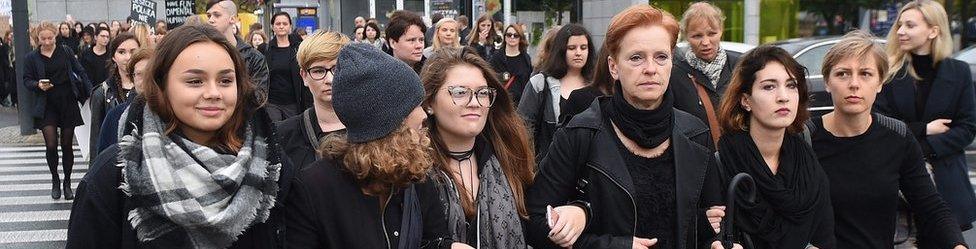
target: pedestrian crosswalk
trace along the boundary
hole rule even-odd
[[[0,249],[12,248],[21,249],[65,248],[65,243],[69,216],[72,203],[63,199],[55,200],[51,198],[51,178],[45,158],[44,146],[23,146],[21,147],[0,147]],[[77,188],[78,182],[88,170],[88,164],[82,157],[80,150],[75,145],[72,179],[73,190]]]

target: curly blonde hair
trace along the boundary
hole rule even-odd
[[[430,139],[428,138],[426,129],[418,131],[404,125],[386,137],[363,143],[349,143],[345,134],[329,134],[319,146],[319,152],[323,157],[341,160],[344,169],[353,175],[360,185],[363,193],[367,195],[376,196],[388,194],[392,188],[405,187],[408,183],[425,181],[428,173],[432,166]]]

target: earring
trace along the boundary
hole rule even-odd
[[[751,107],[747,106],[744,106],[744,108],[747,112],[751,112]]]
[[[426,108],[425,110],[428,115],[433,115],[433,110],[430,108]]]

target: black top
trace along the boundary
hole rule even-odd
[[[602,92],[594,85],[590,85],[571,92],[568,99],[561,107],[559,120],[561,124],[568,123],[572,118],[574,116],[586,110],[593,102],[597,98],[606,94]]]
[[[911,64],[916,73],[922,80],[916,81],[917,94],[915,95],[916,115],[921,116],[924,112],[930,93],[935,76],[935,67],[933,64],[933,60],[931,55],[919,55],[911,54],[912,60]]]
[[[41,54],[41,59],[45,67],[45,77],[50,80],[55,87],[47,92],[50,101],[52,97],[60,99],[74,99],[68,74],[69,74],[69,56],[72,56],[62,49],[56,48],[50,57]]]
[[[279,134],[279,142],[282,146],[286,154],[295,165],[300,168],[306,168],[318,159],[317,150],[321,142],[328,135],[332,133],[345,132],[345,129],[327,132],[323,132],[317,122],[317,117],[314,109],[308,109],[310,122],[307,125],[305,119],[303,112],[277,123],[277,127]],[[316,134],[314,138],[309,138],[307,127],[311,127],[312,134]]]
[[[515,56],[508,56],[503,49],[499,49],[491,56],[490,63],[500,76],[502,86],[505,87],[517,106],[526,85],[533,72],[531,60],[527,53],[523,52]]]
[[[302,171],[292,184],[292,192],[286,202],[286,221],[287,231],[285,235],[286,247],[291,248],[398,248],[399,241],[404,234],[400,231],[405,206],[403,189],[395,190],[384,210],[379,197],[366,195],[362,191],[354,176],[345,169],[341,162],[324,159],[316,162]],[[421,248],[449,248],[452,242],[447,234],[447,224],[433,181],[415,184],[422,225]]]
[[[289,47],[277,47],[273,46],[268,48],[268,56],[267,60],[269,69],[269,102],[278,105],[287,105],[296,104],[295,93],[293,86],[291,74],[291,67],[295,67],[297,64],[295,61],[295,50]]]
[[[105,81],[107,77],[107,67],[108,61],[111,57],[107,50],[101,55],[98,55],[94,53],[93,49],[88,49],[83,52],[79,57],[79,61],[85,69],[91,79],[93,84],[99,84]]]
[[[931,241],[938,244],[937,248],[948,248],[965,243],[948,207],[937,192],[927,171],[918,144],[902,122],[876,114],[869,129],[863,134],[852,137],[836,137],[824,128],[822,117],[813,118],[814,127],[811,134],[813,147],[822,166],[829,179],[835,220],[835,232],[838,248],[894,248],[893,242],[900,191],[904,195],[916,216],[919,231],[927,234]]]
[[[673,152],[670,146],[663,155],[655,158],[648,158],[637,155],[631,152],[617,139],[620,152],[633,180],[635,189],[634,197],[637,207],[637,223],[635,236],[642,238],[658,238],[656,248],[673,248],[677,235],[675,211],[675,175]]]

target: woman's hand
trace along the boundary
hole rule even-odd
[[[452,249],[475,249],[471,246],[466,244],[460,243],[454,242],[456,243],[452,243],[451,248]]]
[[[586,225],[586,218],[585,211],[580,207],[573,205],[565,205],[554,208],[548,205],[549,212],[551,217],[549,222],[551,231],[548,236],[554,243],[564,248],[568,248],[572,246],[579,237]]]
[[[659,240],[655,238],[653,239],[647,239],[643,238],[635,237],[633,239],[632,249],[648,249],[655,245],[658,241]]]
[[[714,241],[711,245],[711,249],[743,249],[743,248],[740,244],[734,243],[732,248],[724,248],[721,242],[719,241]]]
[[[488,41],[486,41],[490,31],[490,29],[485,29],[487,30],[483,30],[479,31],[479,43],[486,44],[487,44]]]
[[[725,216],[725,206],[714,206],[709,208],[706,212],[707,218],[715,233],[719,233],[720,231],[722,218]]]
[[[926,125],[926,135],[935,135],[944,133],[948,131],[949,129],[948,125],[953,121],[949,119],[937,119],[930,122]]]
[[[54,87],[53,84],[48,83],[48,84],[43,83],[39,82],[38,85],[39,88],[43,91],[47,91]]]

